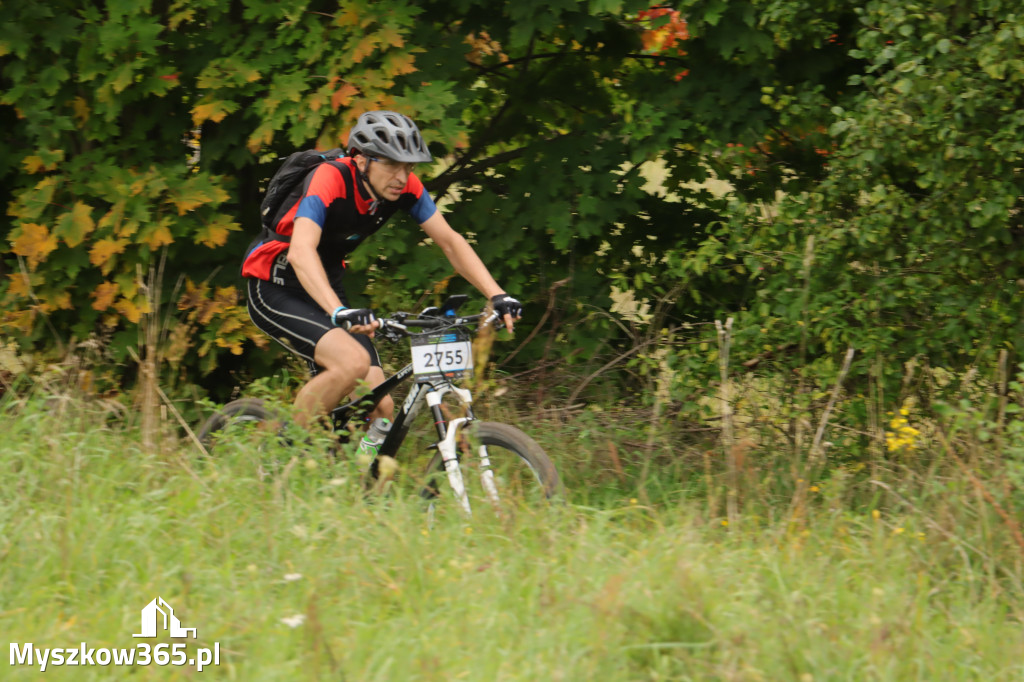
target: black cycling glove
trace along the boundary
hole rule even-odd
[[[373,323],[376,319],[371,309],[365,308],[351,309],[342,306],[336,309],[330,316],[333,324],[338,327],[348,330],[353,326],[368,325]]]
[[[491,302],[494,310],[502,319],[507,314],[511,315],[513,319],[520,318],[522,314],[523,307],[520,301],[506,294],[499,294],[491,298]]]

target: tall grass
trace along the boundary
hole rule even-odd
[[[159,452],[143,447],[140,429],[98,404],[39,394],[17,400],[11,393],[0,405],[5,432],[0,458],[0,627],[11,642],[47,647],[133,647],[143,605],[161,595],[200,637],[188,647],[221,645],[221,664],[198,673],[188,666],[49,668],[47,679],[422,680],[1018,680],[1024,678],[1024,567],[1008,526],[972,482],[952,465],[919,475],[893,472],[873,478],[842,472],[808,487],[810,501],[796,523],[778,486],[752,483],[740,514],[731,525],[713,491],[727,480],[721,466],[705,471],[701,449],[681,443],[675,457],[630,452],[630,437],[593,414],[528,426],[562,470],[570,491],[568,504],[497,517],[484,511],[467,520],[447,505],[433,517],[401,486],[388,498],[367,498],[351,477],[313,452],[256,451],[247,440],[224,444],[205,462],[188,441],[165,442]],[[37,679],[38,668],[5,664],[2,679]],[[264,460],[276,457],[285,465],[270,470]]]

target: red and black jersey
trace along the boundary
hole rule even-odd
[[[420,224],[435,214],[436,206],[417,176],[411,173],[399,200],[375,202],[361,182],[356,182],[358,172],[351,156],[318,165],[293,192],[283,205],[291,206],[276,223],[272,234],[268,229],[247,251],[241,274],[285,286],[301,286],[286,257],[295,219],[299,217],[311,218],[322,230],[318,252],[331,283],[337,287],[344,265],[344,258],[368,237],[379,230],[397,210],[405,210]]]

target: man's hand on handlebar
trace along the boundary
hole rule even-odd
[[[375,329],[379,328],[380,323],[375,317],[373,311],[367,308],[352,309],[340,306],[330,315],[332,323],[336,326],[344,329],[353,334],[365,334],[373,337]]]
[[[513,297],[506,294],[499,294],[491,297],[491,303],[495,312],[504,323],[509,333],[513,332],[514,326],[514,321],[521,318],[523,308],[521,303]]]

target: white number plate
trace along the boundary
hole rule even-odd
[[[414,374],[417,378],[424,379],[458,378],[473,367],[472,345],[470,340],[462,338],[458,335],[449,333],[424,337],[413,337],[411,349]]]

